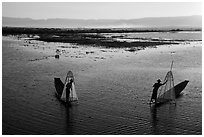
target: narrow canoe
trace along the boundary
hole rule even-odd
[[[189,81],[187,80],[186,80],[182,82],[173,87],[175,92],[175,97],[178,98],[181,94],[181,93],[187,85]],[[169,91],[170,93],[172,89],[169,90],[163,94],[158,97],[157,100],[157,105],[163,104],[167,102],[172,101],[168,99],[165,99],[162,97],[166,95],[164,94],[169,94]]]

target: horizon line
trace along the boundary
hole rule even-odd
[[[79,18],[50,18],[42,19],[44,18],[39,19],[27,17],[16,17],[2,16],[2,18],[10,18],[21,19],[25,19],[38,20],[42,20],[57,19],[63,19],[67,20],[65,19],[78,20],[132,20],[137,19],[152,18],[166,18],[181,17],[186,17],[197,16],[201,16],[202,18],[202,15],[197,15],[199,14],[195,15],[191,15],[185,16],[186,15],[180,16],[163,16],[157,17],[159,16],[154,17],[150,17],[152,16],[148,17],[135,18],[123,19],[110,19],[108,18],[104,19],[106,18],[98,19],[94,18],[90,19],[92,18],[87,19]]]

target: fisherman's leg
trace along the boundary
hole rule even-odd
[[[151,98],[149,103],[153,102],[152,101],[152,96]]]
[[[69,93],[70,92],[66,91],[66,103],[70,102],[69,101]]]
[[[150,100],[150,103],[154,102],[153,101],[153,92]]]

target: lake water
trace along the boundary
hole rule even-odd
[[[29,135],[38,134],[42,135],[65,134],[82,135],[86,134],[93,135],[152,135],[156,134],[163,135],[202,135],[202,129],[202,42],[198,41],[192,42],[187,41],[177,45],[164,45],[134,52],[129,52],[122,49],[107,49],[100,47],[92,47],[84,45],[73,45],[65,43],[48,43],[32,41],[30,45],[23,40],[17,40],[12,38],[8,38],[2,42],[2,103],[2,133],[7,135],[12,134],[19,135],[24,134]],[[163,79],[168,71],[172,60],[174,60],[173,72],[175,84],[187,79],[189,82],[183,92],[183,96],[177,99],[177,105],[166,104],[160,107],[150,107],[148,103],[151,96],[152,85],[159,78]],[[68,108],[59,101],[55,96],[54,77],[60,77],[63,81],[68,70],[72,70],[75,76],[76,88],[77,94],[79,98],[79,102]],[[162,39],[170,39],[201,40],[201,33],[185,33],[139,33],[117,34],[105,34],[106,36],[123,35],[127,38],[153,38],[162,37]],[[58,60],[54,58],[55,52],[57,48],[65,50]],[[87,51],[95,51],[86,55]]]
[[[123,37],[125,39],[151,39],[168,40],[187,40],[185,41],[194,40],[202,40],[202,32],[200,31],[181,31],[179,32],[149,32],[133,33],[113,33],[105,34],[106,36],[115,37],[121,37],[119,38]]]

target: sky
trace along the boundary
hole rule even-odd
[[[146,17],[164,17],[181,16],[202,15],[202,2],[142,2],[94,2],[75,2],[77,3],[71,2],[2,2],[2,16],[5,17],[30,18],[35,19],[62,18],[81,19],[134,19]]]

